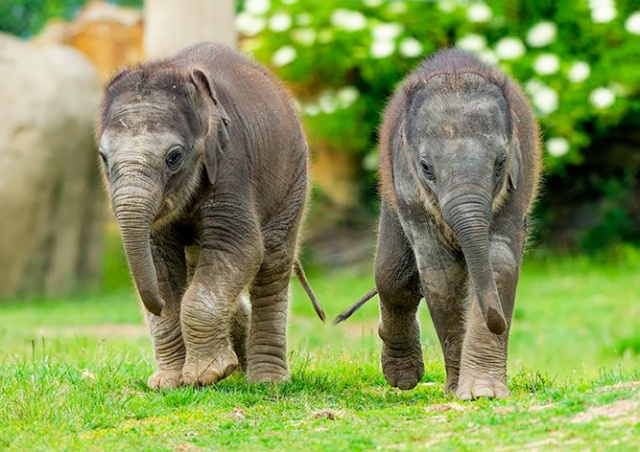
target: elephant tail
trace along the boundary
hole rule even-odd
[[[375,287],[362,297],[354,304],[340,314],[334,319],[333,324],[336,325],[347,319],[354,313],[358,310],[367,302],[379,293],[376,287]]]
[[[313,306],[315,311],[320,319],[325,323],[326,317],[325,313],[319,303],[307,279],[303,268],[298,259],[296,259],[293,265],[294,271],[302,286],[309,298]]]

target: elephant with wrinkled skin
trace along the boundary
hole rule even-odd
[[[231,374],[239,366],[245,368],[250,382],[277,382],[288,378],[285,337],[291,269],[304,276],[296,260],[298,233],[308,193],[306,139],[287,92],[265,69],[224,45],[201,43],[186,48],[173,57],[124,70],[113,78],[105,90],[97,136],[105,179],[133,278],[146,310],[158,367],[147,383],[152,388],[174,388],[180,385],[215,383]]]
[[[482,62],[471,53],[449,49],[434,54],[407,77],[395,93],[385,112],[380,138],[381,214],[375,268],[376,289],[380,297],[380,317],[379,334],[383,341],[381,363],[388,384],[401,389],[411,389],[417,385],[424,373],[419,327],[416,317],[420,299],[425,298],[443,350],[447,377],[445,389],[464,400],[482,397],[505,397],[509,395],[506,378],[507,345],[530,208],[536,196],[541,172],[541,156],[537,124],[518,85],[497,69]],[[336,320],[343,320],[375,294],[373,290]]]

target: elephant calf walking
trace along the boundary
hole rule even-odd
[[[240,365],[246,368],[250,381],[280,381],[287,378],[286,343],[288,292],[292,268],[304,276],[296,260],[298,233],[308,193],[306,140],[297,116],[285,90],[261,67],[225,46],[203,43],[190,46],[171,58],[122,71],[111,80],[104,95],[98,133],[104,176],[121,233],[129,265],[147,314],[157,361],[157,370],[148,380],[150,388],[173,388],[181,384],[213,384],[229,375]]]
[[[538,188],[541,166],[537,124],[518,85],[497,69],[483,63],[471,53],[451,49],[440,51],[425,61],[398,87],[385,112],[380,138],[381,216],[375,268],[376,287],[380,297],[380,317],[379,334],[383,341],[381,361],[385,377],[392,386],[405,390],[415,387],[423,375],[424,369],[416,312],[421,298],[425,297],[443,350],[447,375],[446,390],[463,399],[482,397],[506,397],[509,393],[506,380],[507,343],[526,232],[527,217]],[[366,297],[337,319],[343,320],[365,301]]]

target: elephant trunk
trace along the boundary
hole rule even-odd
[[[160,315],[165,303],[160,295],[158,281],[155,267],[151,250],[150,231],[152,221],[157,211],[157,203],[154,199],[153,191],[146,187],[134,186],[130,183],[131,179],[127,178],[130,182],[123,184],[121,188],[114,191],[113,198],[113,207],[119,226],[126,255],[136,286],[142,301],[147,310],[156,315]]]
[[[466,261],[469,277],[471,284],[470,295],[475,296],[487,326],[490,331],[495,334],[501,334],[506,330],[507,326],[504,313],[502,309],[492,268],[489,251],[489,221],[491,214],[491,198],[484,189],[474,185],[469,187],[460,187],[449,195],[446,202],[442,205],[443,216],[456,235]]]

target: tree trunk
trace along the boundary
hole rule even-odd
[[[235,6],[233,0],[146,0],[144,15],[144,45],[147,58],[164,58],[172,55],[184,47],[200,41],[212,41],[225,43],[236,48],[236,34],[234,22]]]

